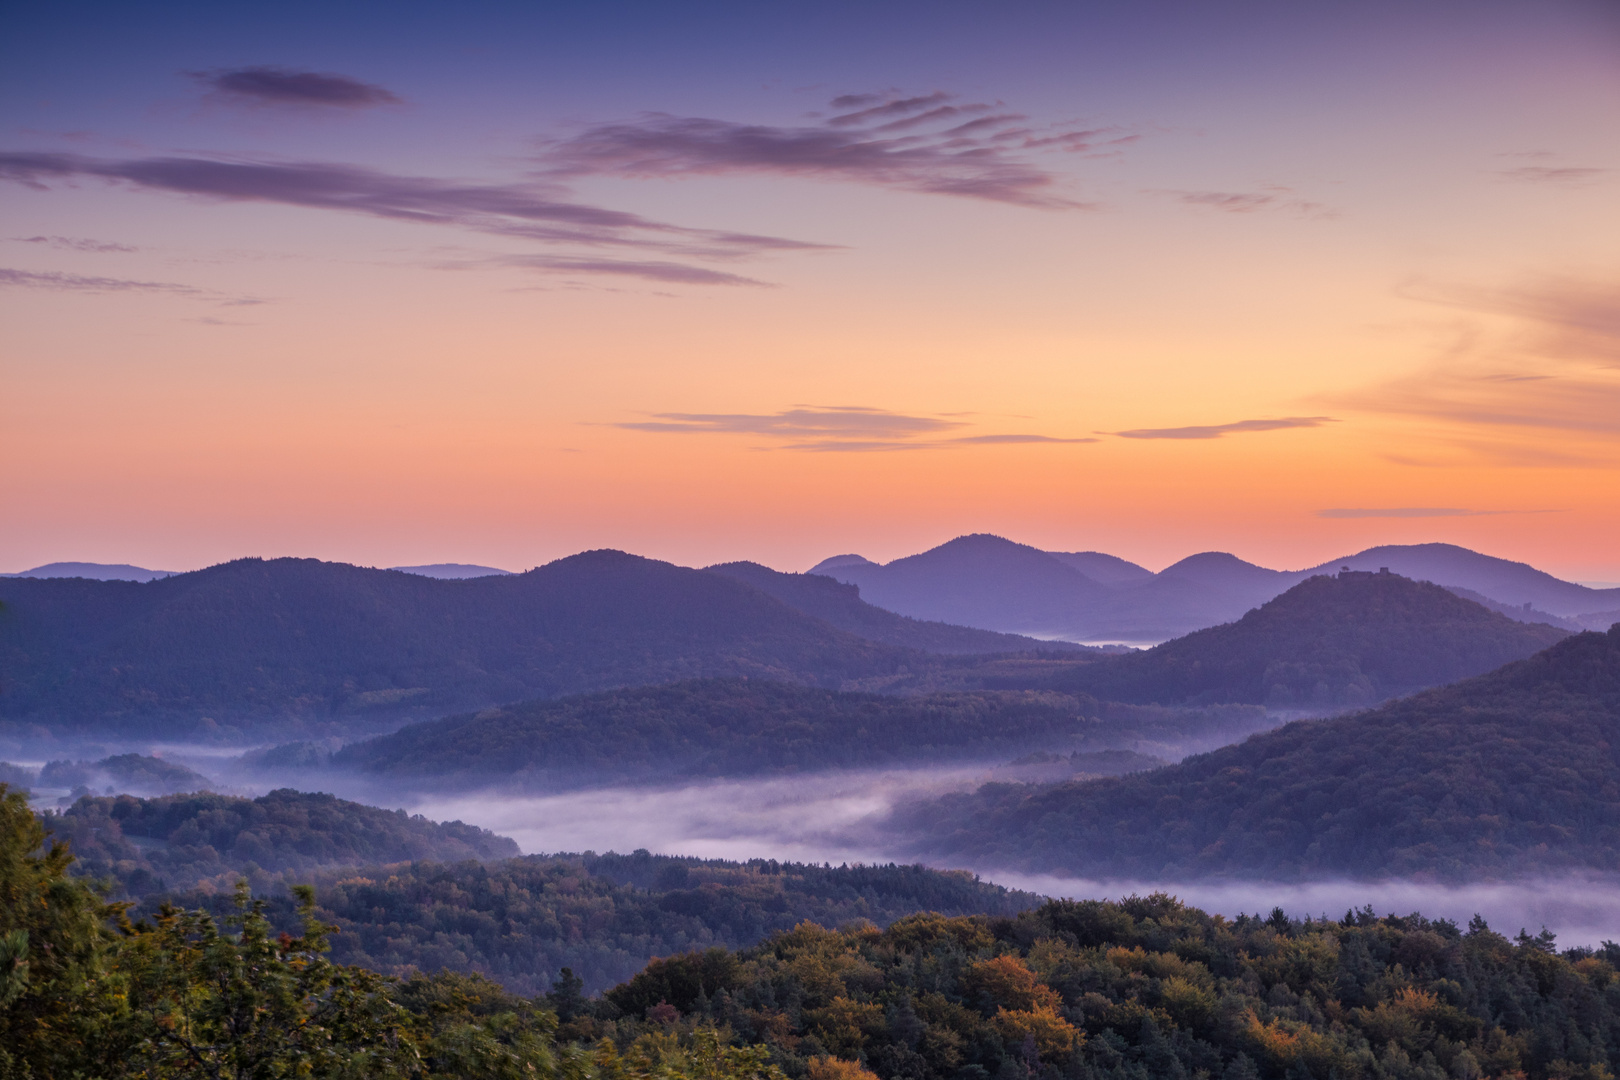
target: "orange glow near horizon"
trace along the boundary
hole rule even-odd
[[[1572,4],[1505,8],[1459,37],[1398,22],[1364,56],[1297,24],[1251,72],[1181,77],[1175,43],[1120,15],[1117,44],[1143,63],[1088,78],[1051,59],[961,66],[954,37],[901,71],[853,50],[843,68],[806,55],[780,57],[780,86],[745,65],[699,77],[603,51],[602,73],[543,87],[514,59],[408,81],[406,61],[435,44],[425,30],[369,53],[354,42],[288,64],[374,71],[407,105],[335,117],[182,98],[173,73],[219,66],[204,44],[155,44],[149,67],[121,59],[102,79],[146,112],[71,90],[92,58],[12,76],[45,104],[11,96],[0,183],[1,571],[72,559],[188,569],[242,555],[303,554],[376,566],[453,561],[522,569],[589,547],[615,547],[691,565],[745,558],[796,571],[838,552],[888,560],[976,531],[1055,549],[1108,551],[1156,569],[1202,549],[1293,569],[1381,543],[1453,542],[1580,580],[1620,581],[1620,74],[1613,21]],[[692,156],[655,175],[579,165],[561,180],[534,172],[582,126],[664,112],[801,132],[819,123],[832,95],[898,84],[930,91],[959,69],[952,102],[990,102],[1085,151],[1005,153],[983,184],[1026,184],[991,198],[939,192],[960,177],[934,158],[866,177]],[[454,201],[477,184],[508,197],[605,207],[659,224],[563,247]],[[357,188],[337,210],[297,192],[249,198],[155,176],[172,160],[287,170],[317,161]],[[405,186],[428,210],[361,212]],[[764,235],[823,245],[729,250]]]

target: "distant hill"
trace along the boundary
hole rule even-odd
[[[433,578],[451,580],[460,580],[482,577],[512,575],[513,571],[471,564],[447,563],[412,566],[397,566],[390,569]]]
[[[55,562],[14,574],[0,574],[0,577],[43,578],[81,578],[93,580],[113,580],[143,582],[174,576],[174,572],[152,570],[127,564],[106,564],[79,562]]]
[[[1444,544],[1382,546],[1300,571],[1274,571],[1217,551],[1190,556],[1156,573],[1104,553],[1046,552],[997,537],[980,534],[962,537],[921,554],[881,565],[855,555],[825,560],[811,571],[861,586],[864,600],[897,613],[987,629],[1090,642],[1156,643],[1232,620],[1308,578],[1346,568],[1375,572],[1384,567],[1396,574],[1452,588],[1522,621],[1535,621],[1537,611],[1568,621],[1570,629],[1591,626],[1590,615],[1620,608],[1620,589],[1596,589],[1560,580],[1531,567]],[[1073,571],[1083,583],[1060,571]]]
[[[822,866],[757,859],[745,863],[656,855],[640,850],[633,853],[532,856],[479,864],[430,862],[323,869],[295,878],[315,884],[319,917],[343,928],[332,940],[334,959],[392,973],[407,969],[477,971],[518,993],[536,995],[551,988],[560,968],[569,967],[583,982],[583,991],[593,995],[635,975],[651,959],[721,946],[739,949],[809,921],[832,927],[867,921],[882,926],[919,912],[1007,917],[1037,906],[1041,897],[979,881],[971,874],[908,866]],[[229,913],[229,892],[183,896],[182,902]],[[282,928],[297,928],[291,902],[284,895],[271,903],[271,915]],[[140,911],[150,911],[162,894],[149,898]]]
[[[735,562],[707,567],[707,571],[740,580],[803,612],[868,640],[940,654],[985,654],[1039,651],[1086,652],[1084,647],[1065,642],[1046,642],[1028,637],[912,619],[862,601],[858,586],[842,583],[824,575],[782,573],[752,562]]]
[[[397,732],[348,745],[331,757],[332,766],[384,780],[409,780],[412,786],[562,788],[629,780],[650,781],[1007,758],[1035,749],[1074,744],[1075,735],[1091,731],[1084,704],[1067,695],[1011,692],[940,694],[901,698],[750,680],[706,680],[526,703],[407,726]]]
[[[1312,577],[1232,623],[1201,630],[1140,653],[1117,656],[1066,670],[1053,684],[1062,690],[1086,692],[1105,700],[1162,704],[1255,703],[1277,708],[1316,708],[1362,705],[1482,673],[1541,650],[1568,635],[1566,630],[1518,622],[1436,586],[1388,573],[1347,573]]]
[[[321,866],[388,863],[427,859],[446,861],[513,857],[520,852],[512,840],[460,822],[440,823],[335,798],[285,789],[254,799],[204,793],[144,799],[127,796],[82,798],[60,814],[47,815],[46,822],[56,842],[68,841],[84,875],[115,877],[126,895],[134,897],[161,890],[184,891],[207,881],[229,892],[237,876],[288,871],[305,874]]]
[[[742,675],[832,685],[928,662],[921,654],[863,640],[804,614],[738,580],[616,552],[599,550],[563,559],[523,574],[452,581],[305,559],[241,560],[148,583],[13,578],[0,581],[0,718],[72,726],[116,724],[120,730],[189,728],[205,717],[221,726],[436,714],[521,699],[697,677]]]
[[[1108,586],[1116,586],[1145,582],[1154,576],[1153,572],[1139,565],[1115,556],[1098,552],[1048,552],[1052,557],[1078,570],[1092,580]]]
[[[1338,719],[1299,722],[1164,769],[1117,778],[1047,786],[995,785],[910,808],[894,821],[922,854],[979,866],[1135,880],[1174,881],[1213,876],[1279,880],[1331,876],[1429,876],[1448,880],[1518,878],[1554,871],[1613,872],[1620,863],[1620,638],[1619,626],[1606,633],[1582,633],[1491,673]]]
[[[213,780],[183,765],[154,757],[130,753],[107,757],[95,762],[59,760],[48,762],[28,784],[41,788],[74,790],[84,788],[100,791],[110,787],[117,792],[145,796],[204,790],[216,786]]]
[[[1585,629],[1600,631],[1604,630],[1620,622],[1620,610],[1597,612],[1581,616],[1573,620]]]
[[[1049,553],[995,536],[978,534],[958,538],[931,550],[883,565],[869,563],[821,564],[816,571],[859,586],[865,601],[911,617],[1012,633],[1048,636],[1069,636],[1077,627],[1076,615],[1100,603],[1111,590]]]
[[[1526,564],[1484,555],[1456,545],[1433,543],[1374,547],[1345,558],[1330,561],[1304,573],[1333,572],[1343,567],[1358,570],[1375,570],[1387,566],[1392,572],[1441,585],[1463,587],[1510,606],[1529,605],[1565,617],[1620,608],[1620,588],[1596,589],[1559,579]]]
[[[1575,632],[1585,629],[1606,629],[1612,620],[1601,625],[1585,625],[1579,620],[1555,615],[1535,608],[1529,602],[1522,605],[1509,605],[1462,586],[1443,586],[1453,594],[1476,603],[1516,621],[1527,623],[1542,623]]]

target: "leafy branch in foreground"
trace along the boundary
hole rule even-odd
[[[262,904],[241,885],[224,928],[209,913],[163,906],[150,922],[130,923],[124,904],[106,904],[86,882],[67,875],[72,857],[65,843],[46,846],[47,834],[22,795],[0,786],[0,1080],[50,1080],[89,1076],[114,1080],[276,1080],[280,1078],[528,1080],[785,1080],[760,1048],[736,1047],[712,1029],[646,1032],[622,1045],[564,1046],[557,1039],[558,1017],[540,1003],[515,997],[480,976],[443,974],[399,980],[354,966],[332,963],[325,955],[333,928],[316,918],[313,889],[297,889],[301,933],[274,934]]]

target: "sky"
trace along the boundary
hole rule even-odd
[[[1380,543],[1453,542],[1581,580],[1620,580],[1620,6],[1584,0],[1312,3],[461,3],[63,3],[0,8],[0,571],[71,559],[185,570],[245,555],[303,555],[378,566],[452,561],[524,569],[586,548],[613,547],[694,566],[742,558],[793,571],[846,551],[886,561],[970,532],[992,532],[1051,550],[1104,550],[1157,569],[1195,551],[1225,550],[1270,567],[1299,568]]]

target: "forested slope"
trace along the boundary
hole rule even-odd
[[[1522,1077],[1532,1080],[1608,1080],[1620,1058],[1620,944],[1558,952],[1550,936],[1509,940],[1477,920],[1465,930],[1447,921],[1352,912],[1337,920],[1212,916],[1157,895],[1115,902],[1055,902],[1011,918],[945,919],[925,914],[898,921],[883,931],[859,926],[836,932],[806,925],[734,954],[716,951],[659,960],[562,1030],[585,1038],[639,1030],[641,1018],[675,1015],[685,1023],[724,1023],[739,1042],[763,1041],[789,1072],[807,1071],[822,1054],[860,1062],[884,1080],[966,1080],[1042,1076],[1081,1080],[1447,1080]]]
[[[332,757],[333,766],[367,775],[463,787],[490,785],[562,787],[609,781],[687,778],[883,766],[1014,756],[1035,748],[1073,744],[1075,736],[1096,727],[1085,719],[1097,703],[1051,692],[946,693],[900,698],[753,680],[703,680],[519,704],[406,727],[392,734],[348,745]]]
[[[1173,880],[1215,875],[1278,879],[1330,876],[1422,875],[1447,879],[1514,877],[1549,871],[1614,872],[1620,865],[1620,626],[1604,634],[1585,632],[1494,672],[1345,717],[1297,723],[1151,773],[1052,786],[990,785],[971,795],[951,796],[901,812],[894,825],[911,833],[916,851],[956,863],[1141,880]]]
[[[561,967],[569,967],[593,993],[635,975],[653,957],[718,946],[742,948],[808,920],[833,927],[861,919],[882,925],[919,911],[1008,916],[1036,905],[1041,898],[979,881],[971,875],[906,865],[828,867],[760,860],[745,863],[656,856],[640,851],[630,854],[533,856],[488,863],[436,863],[330,869],[274,880],[262,876],[256,891],[276,897],[270,911],[280,925],[291,925],[293,910],[283,880],[309,881],[315,884],[321,917],[344,928],[334,940],[334,958],[386,972],[447,969],[485,974],[519,993],[536,994],[550,988]],[[226,896],[179,896],[180,901],[225,910]]]
[[[923,655],[857,638],[731,578],[610,551],[574,555],[523,574],[455,581],[304,559],[242,560],[152,582],[9,579],[0,582],[0,718],[51,724],[60,730],[88,725],[189,730],[204,717],[216,725],[436,714],[512,700],[705,676],[742,675],[830,685],[927,662]]]
[[[1243,702],[1285,708],[1366,705],[1394,696],[1483,673],[1536,652],[1567,636],[1566,630],[1516,621],[1434,585],[1391,574],[1353,572],[1310,578],[1233,622],[1189,634],[1146,651],[1071,667],[1053,682],[1060,689],[1088,692],[1101,699],[1143,703],[1188,704]]]
[[[460,822],[441,823],[318,794],[279,790],[255,799],[203,793],[144,799],[127,796],[81,798],[62,813],[45,817],[55,842],[67,842],[78,859],[81,873],[115,878],[126,896],[138,896],[157,890],[186,890],[205,882],[228,893],[238,876],[288,871],[304,874],[322,866],[397,862],[427,859],[447,861],[512,857],[520,850],[512,840]]]

